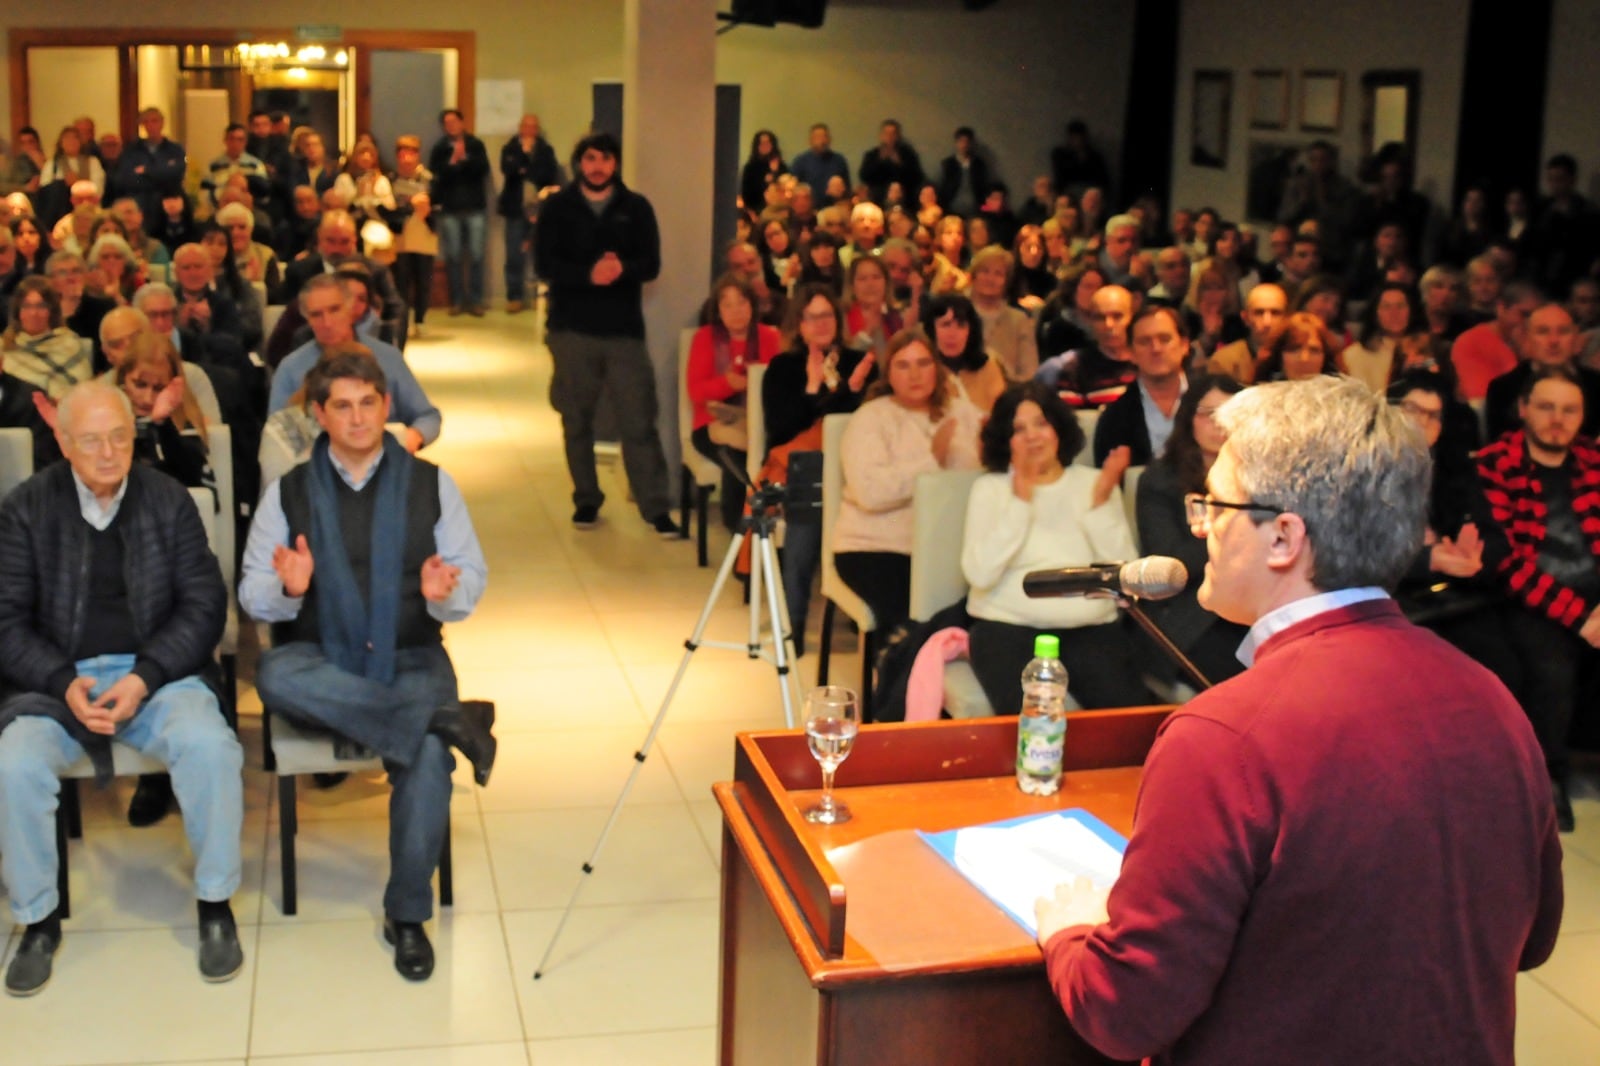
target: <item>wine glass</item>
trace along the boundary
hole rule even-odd
[[[804,816],[808,822],[830,825],[848,821],[851,815],[848,809],[833,798],[832,792],[834,773],[851,751],[860,723],[859,701],[855,691],[841,686],[822,686],[813,689],[806,695],[804,721],[810,751],[822,769],[823,790],[818,805],[805,811]]]

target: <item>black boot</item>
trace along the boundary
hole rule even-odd
[[[1557,817],[1558,831],[1562,833],[1572,833],[1575,828],[1575,816],[1565,781],[1560,778],[1551,778],[1552,795]]]
[[[174,798],[169,774],[141,774],[128,810],[128,822],[136,827],[147,827],[158,823],[170,812]]]
[[[473,764],[475,780],[480,787],[486,786],[492,769],[497,749],[497,742],[492,733],[494,718],[494,705],[486,701],[462,701],[441,708],[434,712],[427,730],[461,752]]]

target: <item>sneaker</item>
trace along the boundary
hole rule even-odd
[[[584,505],[576,508],[572,517],[572,523],[575,528],[582,529],[593,529],[598,523],[599,506]]]
[[[664,539],[678,539],[682,535],[678,526],[668,514],[662,514],[653,519],[649,520],[649,523],[659,536]]]

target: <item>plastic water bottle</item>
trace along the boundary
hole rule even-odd
[[[1019,790],[1030,795],[1051,795],[1058,791],[1062,775],[1066,719],[1067,671],[1059,659],[1059,640],[1055,635],[1043,634],[1035,637],[1035,656],[1021,674],[1023,698],[1018,724],[1018,743],[1016,774]]]

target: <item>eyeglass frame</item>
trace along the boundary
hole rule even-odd
[[[1183,496],[1187,521],[1192,533],[1198,536],[1206,535],[1198,530],[1209,530],[1213,522],[1212,509],[1222,509],[1244,511],[1263,511],[1275,516],[1291,513],[1286,509],[1258,502],[1231,502],[1216,500],[1208,494],[1198,493],[1188,493]]]

